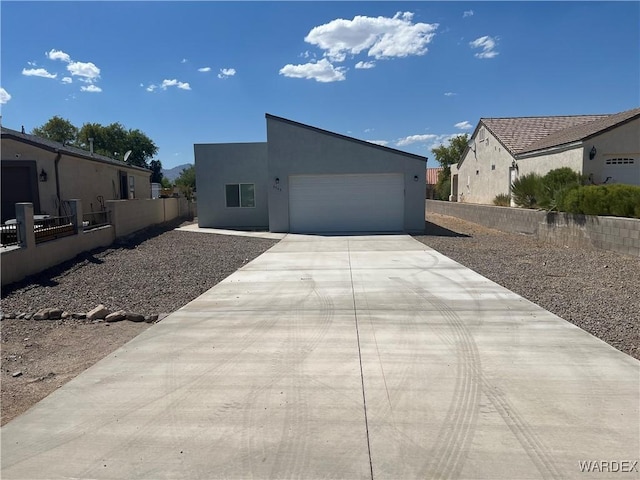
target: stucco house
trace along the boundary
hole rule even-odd
[[[1,132],[2,216],[2,222],[15,217],[15,204],[19,202],[31,202],[34,206],[34,214],[64,215],[64,202],[73,199],[81,199],[84,212],[100,211],[106,200],[151,198],[150,182],[151,170],[129,165],[123,162],[43,138],[2,127]]]
[[[272,115],[266,113],[267,141],[259,143],[219,144],[194,144],[198,205],[198,222],[200,227],[266,229],[275,232],[422,232],[425,226],[425,169],[427,158],[367,142]]]
[[[592,184],[617,183],[640,185],[640,107],[615,114],[562,116],[499,118],[481,118],[473,133],[459,163],[451,168],[451,200],[455,201],[490,205],[497,194],[510,194],[511,183],[520,176],[533,172],[543,175],[555,168],[568,167],[588,177]]]

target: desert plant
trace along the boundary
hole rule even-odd
[[[583,184],[583,179],[581,175],[568,167],[562,168],[554,169],[550,171],[540,179],[538,191],[536,193],[537,202],[540,207],[549,210],[560,210],[567,193]]]
[[[507,194],[498,194],[493,200],[493,204],[497,206],[510,206],[510,196]]]
[[[513,182],[511,188],[511,194],[515,204],[520,207],[527,208],[536,208],[538,204],[537,196],[540,189],[541,178],[538,174],[531,172],[520,177]]]
[[[594,185],[577,187],[569,191],[562,202],[561,209],[566,212],[590,215],[608,215],[624,217],[631,217],[640,218],[640,186],[617,184],[611,185]]]

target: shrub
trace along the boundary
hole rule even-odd
[[[520,177],[513,182],[511,193],[515,204],[520,207],[529,208],[536,208],[538,204],[537,195],[540,190],[541,178],[537,173],[529,173]]]
[[[450,190],[450,176],[446,175],[444,171],[440,171],[438,175],[438,179],[437,183],[435,187],[435,196],[437,200],[445,200],[445,201],[449,200]]]
[[[510,196],[507,194],[498,194],[493,200],[493,204],[497,206],[510,206]]]
[[[594,185],[577,187],[569,191],[566,195],[562,203],[561,210],[572,213],[577,213],[589,215],[610,215],[615,216],[640,218],[640,186],[625,185],[619,184],[614,184],[610,185]]]
[[[548,210],[559,210],[568,192],[582,185],[583,181],[582,176],[568,167],[564,167],[552,170],[542,177],[539,184],[539,189],[536,193],[539,206]]]

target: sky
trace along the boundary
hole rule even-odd
[[[140,129],[159,146],[157,157],[166,169],[194,161],[194,143],[266,142],[266,113],[430,158],[427,166],[436,166],[431,149],[458,134],[472,133],[481,117],[503,117],[615,113],[640,106],[640,2],[370,2],[220,2],[206,1],[186,2],[120,1],[40,2],[3,0],[0,6],[1,38],[0,105],[4,127],[30,132],[57,114],[80,128],[84,123],[120,123],[127,129]]]

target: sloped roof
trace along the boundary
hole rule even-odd
[[[518,153],[532,152],[538,150],[546,149],[571,143],[584,140],[592,136],[634,119],[640,117],[640,108],[637,108],[611,115],[588,122],[575,125],[550,134],[530,144]]]
[[[609,114],[597,115],[557,116],[529,117],[493,118],[481,118],[481,121],[486,127],[509,151],[514,156],[529,149],[529,146],[535,144],[552,135],[568,128],[582,125],[609,117]]]
[[[2,138],[8,137],[54,152],[59,152],[64,153],[89,160],[110,164],[116,166],[139,170],[149,173],[149,169],[137,166],[131,165],[115,159],[94,153],[93,155],[88,151],[78,148],[70,146],[44,138],[10,129],[3,126],[1,129]]]
[[[332,136],[356,143],[362,144],[372,148],[380,149],[416,159],[427,163],[427,157],[376,144],[368,141],[362,140],[326,130],[320,128],[297,122],[292,120],[266,113],[265,115],[266,119],[270,119],[275,120],[311,130],[324,134]]]

